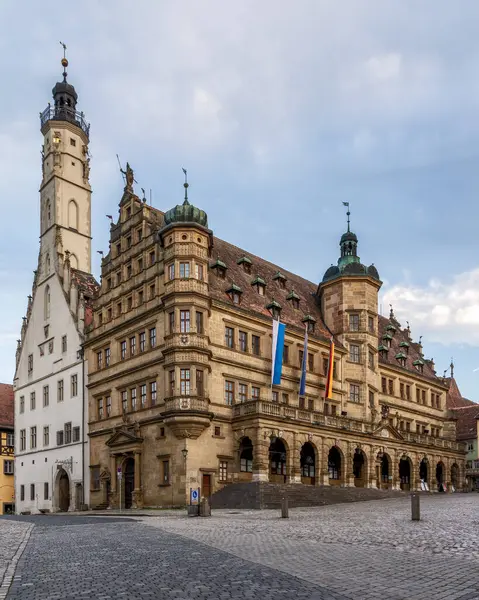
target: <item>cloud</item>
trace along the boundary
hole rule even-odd
[[[479,268],[459,274],[448,280],[432,279],[424,286],[405,284],[394,285],[384,293],[383,300],[385,305],[392,304],[396,315],[404,324],[407,318],[416,333],[426,336],[431,341],[446,345],[455,343],[475,346],[479,346]]]

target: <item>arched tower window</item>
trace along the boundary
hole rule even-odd
[[[69,201],[68,210],[68,226],[73,229],[78,230],[78,206],[76,202],[73,199]]]
[[[44,296],[44,318],[45,320],[49,319],[50,315],[50,288],[48,285],[45,287]]]
[[[49,226],[51,222],[51,201],[48,199],[47,198],[46,204],[46,208],[45,212],[46,216],[46,225]]]
[[[70,254],[70,262],[71,268],[78,269],[78,260],[75,254]]]

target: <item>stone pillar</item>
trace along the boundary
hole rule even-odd
[[[289,459],[289,483],[301,483],[301,448],[302,444],[298,438],[298,434],[293,433],[293,437],[288,459]]]
[[[353,467],[354,451],[356,446],[353,442],[348,442],[346,447],[345,456],[346,466],[345,470],[344,487],[354,487],[354,474]]]
[[[329,470],[328,465],[329,445],[327,440],[323,438],[321,446],[322,446],[321,457],[321,471],[320,476],[322,480],[322,485],[329,486]]]
[[[134,476],[134,490],[132,494],[132,502],[133,508],[143,508],[143,500],[141,486],[141,451],[135,451],[134,454],[135,465]]]
[[[368,484],[367,484],[369,488],[377,488],[376,465],[377,464],[376,457],[377,453],[373,447],[369,451],[368,470],[369,471],[368,478]]]
[[[263,432],[259,427],[255,430],[253,442],[253,474],[252,481],[269,481],[269,448],[270,440],[268,436],[265,440],[264,438]]]
[[[398,454],[397,450],[393,450],[391,457],[391,473],[392,477],[391,486],[393,490],[400,490],[399,466],[399,462],[400,458]]]
[[[111,483],[111,493],[112,495],[116,493],[117,487],[117,477],[116,456],[114,455],[110,455],[110,461]]]

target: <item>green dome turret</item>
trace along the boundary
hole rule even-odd
[[[164,223],[165,227],[177,223],[197,224],[208,229],[208,221],[206,212],[190,204],[188,200],[188,189],[189,185],[187,181],[187,171],[183,169],[185,180],[184,184],[185,194],[184,201],[181,205],[177,205],[173,208],[167,211],[164,216]]]

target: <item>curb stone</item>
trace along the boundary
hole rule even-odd
[[[32,523],[26,530],[24,534],[21,542],[15,554],[9,564],[6,570],[2,581],[0,585],[0,600],[4,600],[6,598],[13,580],[17,564],[23,553],[27,544],[34,526]]]

